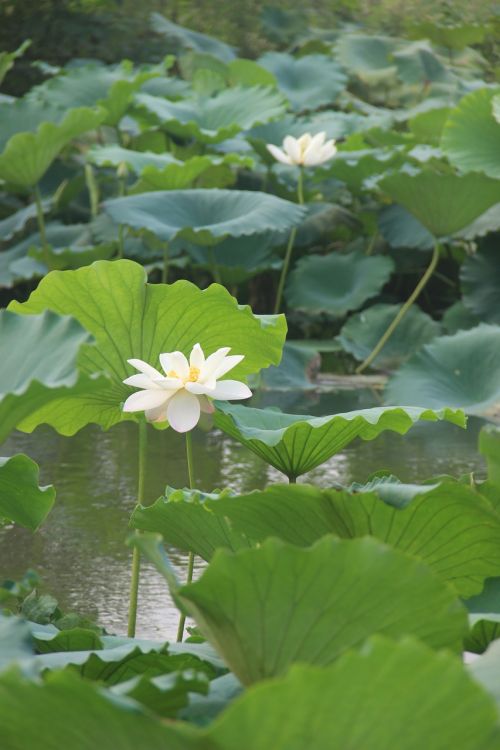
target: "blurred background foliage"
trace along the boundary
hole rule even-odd
[[[99,59],[106,63],[117,62],[125,58],[138,62],[159,62],[165,54],[165,38],[156,33],[150,22],[151,12],[160,12],[171,20],[193,30],[212,35],[238,48],[240,56],[255,58],[267,49],[288,47],[306,27],[339,30],[353,23],[381,33],[411,37],[413,28],[422,21],[446,25],[490,23],[492,32],[481,44],[481,51],[497,70],[500,59],[500,4],[491,0],[334,0],[311,0],[306,4],[291,0],[275,0],[270,4],[260,0],[141,0],[0,0],[0,49],[14,50],[26,39],[32,39],[31,47],[18,62],[4,90],[14,95],[22,94],[41,78],[41,73],[31,66],[34,60],[41,60],[54,65],[63,65],[73,59]]]

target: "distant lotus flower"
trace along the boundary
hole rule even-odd
[[[297,139],[289,135],[284,138],[281,148],[271,144],[267,144],[267,149],[277,161],[288,165],[307,166],[315,166],[324,163],[333,157],[337,150],[333,139],[325,142],[326,134],[324,131],[312,136],[308,132]]]
[[[187,432],[195,427],[199,420],[201,411],[210,412],[214,410],[210,399],[229,400],[237,400],[249,398],[252,394],[250,390],[244,383],[234,380],[217,381],[243,360],[244,355],[228,355],[230,347],[222,347],[206,358],[200,345],[196,343],[191,352],[189,362],[183,353],[178,351],[160,354],[160,362],[166,376],[147,363],[138,359],[131,359],[127,361],[141,373],[127,378],[122,382],[141,390],[128,397],[123,407],[123,411],[128,412],[144,411],[148,421],[162,422],[167,420],[172,428],[180,433]]]

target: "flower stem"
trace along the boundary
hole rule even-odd
[[[49,271],[51,266],[48,243],[47,240],[45,223],[42,202],[39,186],[35,184],[34,191],[34,196],[36,204],[37,216],[37,220],[42,246],[44,261]]]
[[[140,552],[138,548],[134,547],[133,552],[131,581],[129,603],[128,628],[127,633],[128,637],[134,637],[136,628],[137,611],[140,571]],[[138,478],[137,503],[142,504],[144,497],[147,451],[147,422],[139,422],[138,449]]]
[[[191,430],[185,433],[186,441],[186,451],[189,485],[190,489],[194,489],[194,471]],[[188,557],[187,584],[191,583],[193,577],[194,565],[194,553],[190,551]],[[186,618],[185,614],[181,614],[177,634],[177,642],[182,642],[184,633],[185,622]]]
[[[279,281],[274,308],[274,314],[278,314],[280,311],[283,292],[292,254],[294,244],[298,228],[294,227],[291,232],[286,250],[282,269]],[[299,172],[297,188],[297,196],[299,205],[303,205],[304,201],[303,192],[303,168],[299,166]]]
[[[208,246],[208,253],[209,257],[210,267],[214,281],[218,284],[222,284],[222,280],[218,266],[215,253],[213,246]]]
[[[440,246],[436,241],[430,263],[424,274],[410,296],[400,309],[395,317],[375,346],[373,350],[355,371],[356,374],[360,374],[373,362],[385,345],[405,315],[419,296],[433,274],[439,260]]]
[[[168,284],[169,261],[169,249],[168,242],[165,242],[163,249],[163,260],[162,279],[162,283]]]

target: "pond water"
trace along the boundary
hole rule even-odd
[[[36,569],[43,581],[43,589],[57,597],[62,609],[97,617],[110,633],[125,634],[126,628],[131,554],[124,541],[128,533],[128,517],[135,504],[137,440],[135,424],[125,422],[106,433],[95,427],[88,427],[72,438],[63,438],[48,428],[41,428],[31,435],[16,433],[3,445],[2,456],[24,451],[38,462],[41,468],[41,484],[55,484],[57,492],[56,504],[43,527],[34,535],[23,529],[10,527],[0,530],[0,580],[21,577],[28,568]],[[386,432],[373,442],[356,441],[325,464],[298,481],[310,480],[322,486],[365,480],[373,471],[386,468],[405,481],[417,481],[439,474],[459,475],[474,471],[480,479],[485,473],[484,463],[477,451],[477,440],[482,421],[471,417],[467,431],[448,424],[418,424],[404,437]],[[242,446],[216,431],[204,432],[199,429],[193,435],[196,483],[204,491],[228,486],[236,491],[248,491],[285,478]],[[159,431],[151,429],[148,436],[148,464],[146,482],[146,503],[154,502],[167,484],[180,488],[188,483],[183,437],[171,430]],[[178,617],[163,580],[148,564],[144,564],[141,582],[137,635],[158,639],[175,637]],[[369,390],[331,393],[261,394],[254,406],[277,405],[285,411],[316,415],[330,414],[378,405],[376,394]],[[182,577],[185,569],[185,558],[174,551],[170,557]]]

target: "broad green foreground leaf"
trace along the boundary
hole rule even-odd
[[[286,414],[276,411],[219,403],[214,417],[215,425],[242,443],[268,463],[272,465],[290,478],[294,479],[318,466],[340,451],[357,437],[363,440],[372,440],[385,430],[389,430],[404,434],[419,420],[434,421],[444,420],[465,427],[465,418],[461,411],[449,409],[434,411],[430,409],[406,407],[380,407],[321,417]]]
[[[440,408],[446,406],[462,409],[469,414],[487,415],[496,411],[500,402],[500,326],[482,324],[467,331],[460,331],[453,335],[438,337],[424,347],[399,369],[386,386],[386,403],[407,403],[434,408]]]
[[[79,364],[82,347],[91,341],[89,334],[72,318],[59,316],[47,311],[35,316],[27,317],[4,310],[0,312],[0,359],[2,363],[0,378],[0,441],[4,440],[13,429],[40,409],[49,408],[58,400],[63,399],[70,393],[74,396],[83,392],[93,394],[106,382],[101,378],[93,380],[80,372]],[[85,346],[89,353],[93,346]]]
[[[53,486],[40,487],[38,483],[39,469],[36,463],[26,455],[19,454],[8,458],[0,458],[0,521],[4,519],[34,530],[40,525],[53,506],[55,498],[55,490]]]
[[[172,590],[176,600],[195,621],[202,632],[243,684],[282,674],[295,662],[328,665],[351,647],[358,647],[370,636],[377,633],[397,638],[412,634],[435,648],[446,647],[459,652],[467,623],[466,610],[453,595],[451,589],[437,578],[426,565],[373,539],[340,540],[326,536],[312,547],[303,549],[270,539],[257,548],[233,553],[220,549],[197,582]],[[148,556],[157,555],[155,537],[140,535],[135,542]]]
[[[207,729],[198,730],[181,723],[163,723],[145,714],[132,704],[126,705],[110,699],[95,686],[66,673],[49,675],[43,684],[31,682],[11,671],[0,678],[0,725],[6,750],[54,750],[54,727],[57,727],[57,746],[81,750],[115,747],[120,750],[278,750],[304,750],[305,746],[320,750],[368,749],[429,750],[494,750],[498,745],[495,702],[472,678],[458,660],[443,652],[437,653],[410,638],[398,643],[376,636],[358,652],[350,651],[328,668],[295,665],[285,677],[251,687]],[[482,673],[476,676],[488,687]],[[418,706],[418,722],[414,717]]]
[[[3,152],[0,156],[0,178],[17,185],[32,187],[39,181],[56,157],[66,144],[79,135],[95,128],[103,122],[106,113],[102,110],[95,110],[87,108],[80,108],[69,111],[60,124],[45,122],[40,125],[36,133],[18,133],[9,140]]]
[[[333,103],[346,86],[347,78],[339,64],[331,58],[324,55],[308,55],[296,58],[289,54],[277,52],[269,52],[259,59],[259,64],[272,73],[276,78],[280,89],[288,99],[293,110],[313,110],[323,105]]]
[[[449,482],[435,487],[416,487],[420,492],[409,503],[406,498],[404,486],[398,496],[398,484],[392,488],[391,500],[384,502],[375,491],[355,493],[335,490],[323,490],[307,485],[273,485],[262,491],[234,497],[228,496],[206,500],[204,515],[227,526],[233,536],[238,532],[241,539],[249,538],[259,543],[272,536],[298,546],[309,546],[328,533],[347,539],[369,535],[425,562],[439,578],[448,583],[463,597],[469,597],[480,592],[486,578],[500,575],[500,520],[488,502],[476,492],[465,486]],[[168,521],[173,515],[168,503],[157,501],[153,507],[140,509],[140,517],[150,523],[139,527],[163,533],[166,543],[176,544],[175,533],[169,530]],[[182,530],[188,540],[194,538],[197,545],[194,550],[199,554],[204,541],[201,528],[189,537],[190,519],[182,520],[180,507],[176,516],[177,537]],[[229,540],[220,546],[229,547]]]
[[[492,109],[493,98],[498,94],[498,89],[483,88],[472,92],[463,98],[456,109],[451,112],[445,124],[441,141],[441,146],[451,162],[463,172],[479,171],[493,178],[500,178],[500,124],[496,121]]]
[[[374,361],[373,366],[383,369],[393,369],[422,346],[430,341],[441,332],[440,325],[418,307],[412,306],[395,331]],[[393,321],[400,309],[400,305],[377,304],[350,317],[344,325],[336,339],[341,345],[343,349],[353,355],[357,360],[362,361],[369,355],[389,325]]]
[[[235,299],[221,286],[213,285],[203,291],[185,280],[169,285],[146,283],[147,276],[143,267],[131,261],[123,260],[113,262],[101,261],[75,271],[52,272],[42,280],[37,289],[24,304],[10,303],[13,310],[31,315],[47,308],[61,314],[71,315],[94,336],[97,345],[84,351],[81,361],[83,371],[91,375],[103,371],[110,379],[96,392],[70,393],[33,414],[21,424],[21,430],[30,431],[45,421],[63,434],[70,435],[92,421],[107,429],[124,418],[120,405],[132,391],[121,382],[134,371],[126,359],[139,357],[157,367],[160,353],[179,350],[189,354],[193,345],[199,342],[206,353],[223,346],[232,347],[234,353],[242,353],[246,357],[233,371],[236,378],[242,378],[280,360],[286,328],[283,316],[255,316],[248,307],[239,307]],[[43,363],[50,362],[45,355]]]
[[[463,175],[444,174],[430,171],[423,171],[415,175],[406,174],[402,172],[384,177],[378,184],[380,188],[390,195],[394,201],[401,204],[407,209],[437,238],[454,234],[470,224],[488,209],[499,201],[500,183],[496,180],[481,174],[471,173]]]
[[[161,239],[168,241],[179,238],[205,245],[212,245],[229,236],[238,237],[273,231],[286,231],[300,222],[304,215],[304,209],[300,206],[268,194],[259,192],[215,189],[157,191],[152,194],[143,194],[114,199],[106,202],[105,210],[116,223],[150,231]]]
[[[137,104],[144,108],[154,121],[170,132],[181,137],[193,138],[203,143],[217,143],[232,137],[241,131],[276,118],[284,114],[284,103],[282,95],[270,87],[238,87],[224,90],[212,97],[201,97],[175,102],[148,94],[137,94],[136,99]]]
[[[289,278],[285,293],[288,306],[314,313],[327,313],[337,317],[345,315],[348,311],[357,309],[367,300],[379,293],[391,275],[394,265],[390,258],[381,256],[367,257],[361,250],[348,254],[332,253],[326,256],[310,255],[300,259]]]

